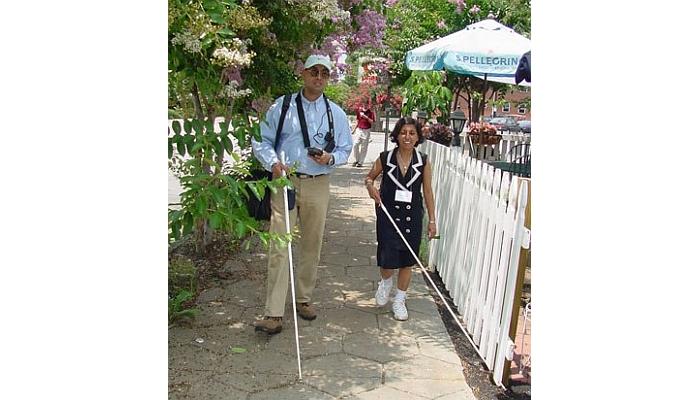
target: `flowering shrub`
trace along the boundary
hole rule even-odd
[[[212,55],[212,62],[214,65],[218,65],[222,67],[234,67],[239,68],[249,66],[252,62],[253,57],[255,56],[255,52],[247,50],[246,44],[238,38],[232,38],[230,42],[229,46],[223,46],[215,49]]]
[[[246,97],[253,92],[249,89],[238,90],[239,83],[235,80],[231,80],[228,84],[223,87],[220,97],[231,99],[236,99],[242,97]]]
[[[201,53],[201,43],[197,37],[193,33],[188,31],[176,33],[171,41],[172,44],[176,46],[182,46],[186,52],[193,54]]]
[[[244,186],[235,184],[238,178],[247,176],[256,160],[249,160],[251,138],[259,135],[259,117],[267,111],[273,98],[298,89],[298,74],[307,56],[316,53],[327,54],[335,64],[332,73],[333,78],[349,72],[344,60],[348,53],[360,48],[367,54],[373,54],[373,48],[381,49],[386,27],[385,17],[379,13],[383,1],[355,0],[286,0],[282,2],[215,0],[178,1],[168,1],[168,115],[178,115],[184,122],[172,125],[168,159],[189,156],[187,174],[180,176],[184,193],[188,193],[175,208],[169,207],[169,223],[171,240],[195,231],[197,251],[204,249],[207,231],[222,229],[233,231],[234,237],[241,238],[252,232],[258,232],[259,226],[247,216],[243,208]],[[224,154],[243,161],[235,179],[228,176],[224,162]],[[375,106],[380,89],[374,88],[363,93]],[[334,97],[341,101],[351,90],[338,86]],[[262,190],[269,183],[261,181],[255,186]],[[382,66],[377,64],[375,73],[383,74]],[[216,123],[215,130],[214,120],[223,116],[223,124]]]
[[[434,124],[430,125],[428,136],[425,138],[428,140],[434,141],[434,142],[448,146],[450,145],[453,137],[453,133],[449,126],[439,123]]]
[[[400,112],[402,103],[403,103],[403,97],[399,94],[394,94],[389,98],[386,92],[383,92],[376,95],[376,104],[379,106],[383,106],[388,97],[392,108],[395,110]]]

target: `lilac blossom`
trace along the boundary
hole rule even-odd
[[[469,9],[469,13],[474,14],[478,14],[481,10],[479,6],[475,4]]]
[[[344,7],[346,10],[362,2],[362,0],[339,0],[338,3],[340,3],[344,5]]]
[[[437,28],[440,29],[445,29],[447,25],[446,24],[444,20],[441,20],[437,22]]]
[[[223,73],[226,79],[226,82],[236,82],[239,86],[243,81],[241,74],[240,68],[235,66],[231,66],[224,69]]]
[[[385,4],[387,7],[391,7],[395,5],[400,0],[386,0]]]
[[[255,99],[251,102],[251,108],[253,108],[257,113],[262,114],[266,112],[270,107],[272,105],[272,101],[267,97],[266,96],[262,96]]]
[[[457,13],[460,14],[462,13],[465,7],[465,1],[463,0],[448,0],[450,3],[455,4]]]
[[[352,42],[356,49],[364,47],[384,48],[383,42],[382,42],[386,25],[386,20],[382,15],[372,10],[365,10],[354,18],[359,28],[352,40]]]

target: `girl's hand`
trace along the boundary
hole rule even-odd
[[[428,224],[428,234],[430,239],[435,238],[433,237],[437,236],[436,224],[433,222]]]
[[[377,188],[373,185],[367,185],[369,196],[371,198],[374,200],[376,205],[380,205],[381,199],[380,194]]]

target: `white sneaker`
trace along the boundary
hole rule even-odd
[[[380,307],[386,305],[389,299],[390,293],[392,288],[390,280],[389,286],[384,284],[384,280],[380,280],[375,296],[376,305]]]
[[[405,299],[399,299],[401,300],[394,299],[394,301],[392,304],[392,308],[394,315],[394,319],[401,321],[404,321],[408,319],[408,313],[405,304]]]

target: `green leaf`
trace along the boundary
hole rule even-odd
[[[223,121],[219,123],[219,125],[221,132],[222,136],[224,134],[228,134],[229,132],[228,127],[225,121]]]
[[[222,152],[223,146],[219,139],[214,139],[212,143],[213,146],[217,154],[223,153]]]
[[[237,221],[235,227],[235,232],[238,238],[240,238],[244,236],[246,232],[246,225],[241,221]]]
[[[173,130],[176,135],[179,135],[181,131],[182,127],[181,126],[180,121],[176,120],[174,122],[173,120],[172,126]]]
[[[224,197],[223,193],[222,192],[219,188],[212,186],[210,189],[211,192],[216,204],[220,204],[223,203]]]
[[[205,48],[209,46],[214,40],[214,39],[213,35],[209,35],[209,34],[201,41],[202,43],[202,47]]]
[[[211,21],[217,24],[223,25],[225,22],[224,18],[219,14],[213,13],[209,14]]]
[[[207,120],[204,124],[205,128],[207,132],[214,132],[214,125],[212,120]]]
[[[215,230],[219,228],[221,226],[221,222],[222,220],[221,216],[222,215],[217,212],[210,215],[209,220],[210,227]]]
[[[215,0],[203,0],[202,3],[203,8],[208,11],[214,10],[216,10],[220,7],[217,1]]]
[[[189,134],[190,133],[192,132],[192,124],[191,120],[187,119],[185,119],[184,122],[184,131]]]
[[[235,32],[227,28],[222,28],[224,29],[220,29],[217,33],[222,36],[227,37],[233,37],[235,36]]]
[[[204,145],[202,142],[198,141],[193,145],[192,145],[190,150],[190,154],[192,154],[196,152],[204,147]]]
[[[204,132],[204,127],[202,121],[198,119],[196,119],[192,121],[192,125],[194,129],[197,134],[203,134]]]
[[[196,210],[199,215],[203,215],[206,211],[207,207],[207,203],[205,199],[205,198],[200,196],[196,198],[195,203]]]
[[[229,154],[233,154],[233,144],[229,137],[227,136],[222,136],[222,139],[223,145],[225,149]]]
[[[180,291],[179,291],[174,300],[176,304],[181,304],[186,301],[192,298],[193,296],[192,292],[191,292],[187,290],[182,290]]]
[[[186,154],[185,149],[185,145],[183,140],[178,140],[177,143],[177,150],[180,155],[185,156]]]
[[[184,135],[184,140],[186,147],[187,150],[190,155],[194,154],[194,152],[193,147],[195,142],[195,138],[194,135]]]
[[[189,234],[192,230],[193,224],[193,218],[191,213],[187,212],[184,214],[183,223],[183,234],[185,235]]]
[[[180,237],[180,225],[177,221],[173,221],[170,226],[171,230],[171,237],[176,240]]]
[[[230,349],[229,349],[231,353],[244,353],[248,351],[244,348],[240,347],[230,347]]]
[[[172,138],[168,138],[168,157],[169,159],[172,158],[173,154],[173,145]]]

